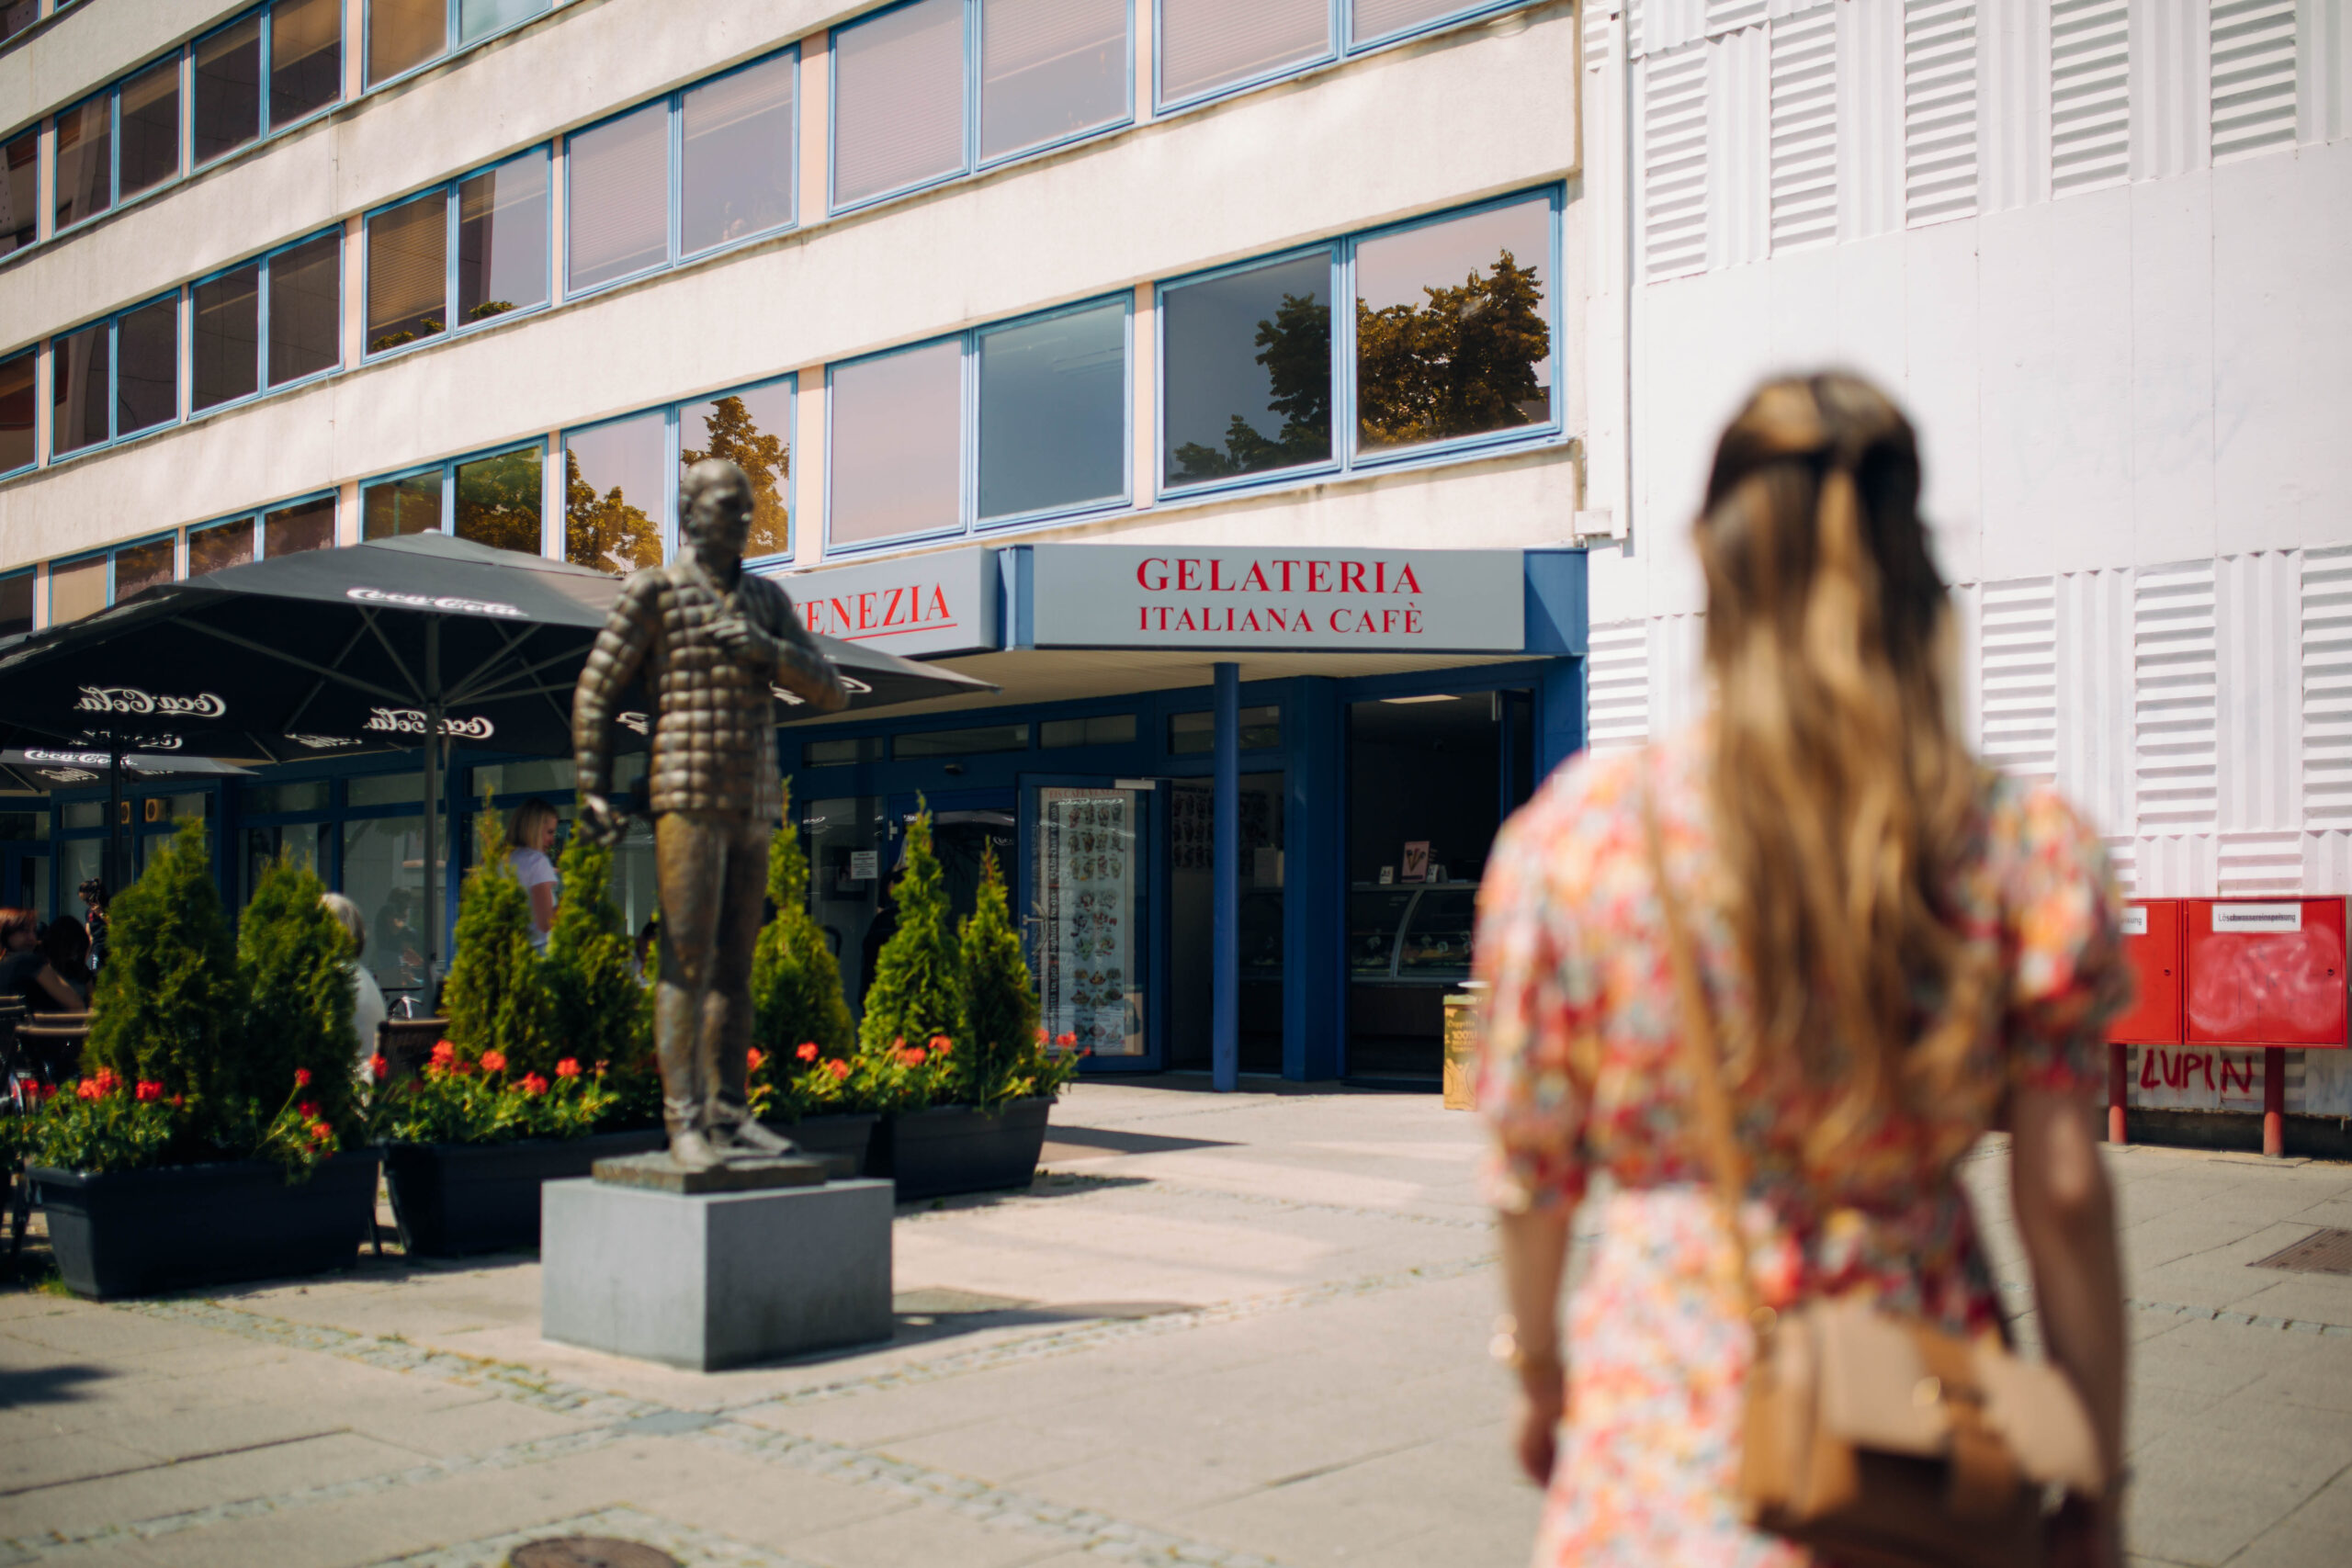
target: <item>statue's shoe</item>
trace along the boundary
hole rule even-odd
[[[673,1132],[670,1138],[669,1156],[679,1168],[693,1170],[709,1169],[726,1162],[728,1149],[716,1144],[700,1130],[689,1128]]]
[[[725,1136],[729,1145],[726,1154],[737,1157],[776,1157],[795,1155],[800,1152],[796,1143],[754,1119],[747,1118],[724,1128],[713,1127],[713,1134]]]

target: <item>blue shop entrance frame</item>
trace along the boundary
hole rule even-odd
[[[1147,1054],[1136,1058],[1092,1057],[1086,1071],[1106,1075],[1165,1070],[1168,1061],[1170,945],[1165,782],[1214,780],[1215,752],[1173,753],[1169,749],[1169,721],[1174,715],[1215,710],[1215,687],[1204,684],[1057,703],[1005,703],[904,717],[785,728],[783,765],[797,812],[810,801],[848,796],[884,799],[893,818],[901,820],[918,794],[943,811],[1013,791],[1020,820],[1016,874],[1009,877],[1024,933],[1034,948],[1035,790],[1041,787],[1114,787],[1151,780],[1145,818],[1148,930],[1136,947],[1147,997]],[[1283,775],[1284,876],[1282,1077],[1294,1080],[1329,1080],[1345,1076],[1345,978],[1347,715],[1352,703],[1428,694],[1525,693],[1534,754],[1524,773],[1504,757],[1504,789],[1516,775],[1540,781],[1582,745],[1585,680],[1580,601],[1573,632],[1554,652],[1528,659],[1363,677],[1296,676],[1238,682],[1238,707],[1277,706],[1281,715],[1281,743],[1236,754],[1239,773]],[[1031,727],[1025,750],[892,761],[890,739],[906,733],[1016,724]],[[1050,750],[1039,744],[1046,722],[1130,715],[1136,720],[1132,740]],[[866,739],[854,761],[810,765],[806,760],[810,742]]]

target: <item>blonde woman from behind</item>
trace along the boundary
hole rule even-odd
[[[1736,1501],[1743,1385],[1755,1344],[1694,1100],[1643,810],[1655,799],[1667,879],[1679,893],[1747,1171],[1742,1214],[1753,1292],[1768,1307],[1853,1295],[1958,1334],[2005,1329],[1992,1269],[1955,1165],[2007,1111],[2015,1204],[2051,1357],[2083,1396],[2109,1475],[2121,1443],[2124,1330],[2112,1201],[2092,1131],[2104,1067],[2103,1025],[2126,997],[2118,902],[2098,836],[2053,790],[1996,774],[1973,758],[1951,720],[1951,608],[1917,507],[1921,475],[1912,427],[1883,393],[1852,376],[1826,375],[1763,386],[1722,434],[1694,537],[1707,588],[1704,655],[1715,701],[1707,720],[1641,750],[1574,761],[1505,827],[1482,890],[1476,964],[1491,987],[1480,1095],[1492,1136],[1486,1190],[1499,1213],[1509,1311],[1496,1349],[1520,1374],[1519,1461],[1546,1491],[1537,1563],[1797,1568],[1810,1554],[1746,1525]],[[2062,1562],[2119,1562],[2112,1495],[2062,1519]],[[1559,1329],[1569,1213],[1599,1175],[1598,1242]]]

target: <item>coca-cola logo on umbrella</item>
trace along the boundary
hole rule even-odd
[[[209,692],[188,694],[153,694],[133,686],[105,687],[84,685],[74,705],[79,711],[145,715],[155,714],[213,719],[225,716],[227,705],[220,695]]]
[[[424,735],[426,731],[426,716],[419,709],[395,709],[379,706],[373,708],[364,728],[385,733]],[[494,732],[493,721],[483,716],[447,716],[441,720],[440,731],[443,737],[483,740],[491,739]]]
[[[461,597],[398,592],[365,586],[347,588],[346,598],[365,604],[377,604],[404,608],[523,619],[525,614],[520,607],[510,604]]]

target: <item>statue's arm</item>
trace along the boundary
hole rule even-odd
[[[605,795],[609,776],[612,727],[620,699],[643,667],[656,627],[658,586],[641,573],[626,583],[595,642],[575,688],[572,720],[577,789],[582,796]]]
[[[771,662],[775,682],[801,698],[819,712],[835,712],[846,706],[850,696],[835,670],[807,632],[786,591],[775,584],[768,614],[751,628],[763,646],[762,654]]]

